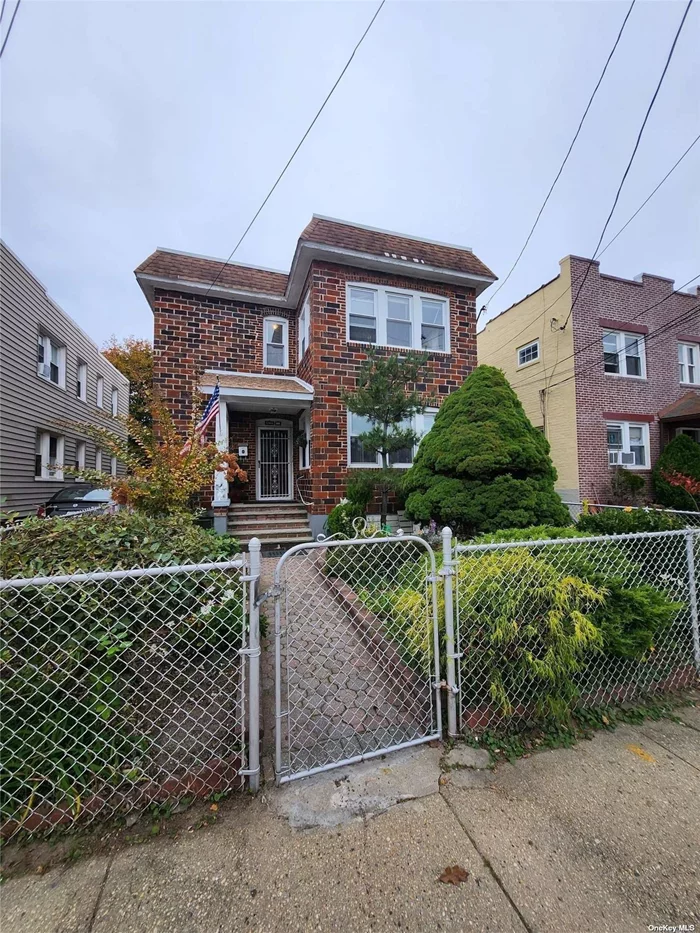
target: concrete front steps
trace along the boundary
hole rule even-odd
[[[253,502],[230,505],[228,516],[228,531],[237,538],[243,547],[247,547],[251,538],[258,537],[264,549],[280,547],[289,547],[299,543],[309,542],[313,540],[306,507],[297,502]]]

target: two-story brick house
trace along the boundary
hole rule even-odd
[[[553,462],[558,472],[558,489],[564,498],[609,500],[611,471],[620,465],[647,478],[662,448],[679,430],[700,441],[700,291],[674,293],[674,281],[646,273],[632,280],[601,273],[598,262],[570,255],[560,262],[560,274],[487,323],[478,336],[478,362],[501,367],[520,398],[531,421],[543,430],[550,442]]]
[[[428,431],[440,400],[461,384],[476,364],[476,298],[496,277],[469,249],[315,216],[300,236],[289,273],[236,264],[159,248],[136,269],[136,277],[154,313],[155,383],[184,431],[189,423],[191,391],[196,380],[206,394],[218,383],[222,402],[214,436],[221,447],[237,453],[250,481],[242,488],[229,487],[221,475],[216,475],[212,503],[216,527],[230,527],[243,538],[266,527],[265,538],[283,541],[301,540],[321,532],[327,514],[343,497],[349,468],[377,469],[377,461],[356,439],[367,427],[362,420],[350,415],[341,401],[341,390],[354,388],[368,345],[388,354],[413,349],[429,352],[425,381],[416,387],[433,404],[416,422],[418,432]],[[409,465],[413,451],[407,451],[398,467]]]

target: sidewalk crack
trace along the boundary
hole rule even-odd
[[[101,901],[108,877],[114,861],[116,857],[116,853],[110,856],[110,857],[103,876],[97,896],[94,907],[87,929],[87,933],[92,933]]]
[[[645,732],[643,727],[641,731],[644,736],[658,745],[674,757],[682,761],[698,772],[700,772],[700,768],[692,762],[685,758],[674,749],[667,746],[655,735]]]

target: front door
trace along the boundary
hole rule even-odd
[[[293,483],[291,426],[289,422],[271,419],[258,423],[257,432],[256,496],[258,500],[293,500]]]

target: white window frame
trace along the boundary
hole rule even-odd
[[[118,415],[119,397],[118,387],[113,387],[111,391],[111,414],[114,418]]]
[[[351,432],[352,428],[352,414],[348,409],[347,414],[347,457],[348,467],[355,469],[381,469],[381,456],[377,454],[375,463],[357,462],[352,462],[352,447],[351,442],[353,436]],[[413,428],[419,436],[419,441],[414,450],[414,456],[421,439],[427,432],[425,415],[436,415],[440,409],[429,407],[422,413],[418,413],[413,416]],[[412,462],[407,463],[392,463],[390,468],[405,469],[411,468]]]
[[[66,347],[61,345],[47,334],[39,332],[37,342],[37,348],[41,347],[42,350],[43,362],[38,359],[38,352],[37,355],[37,375],[44,380],[65,390],[66,370]],[[52,355],[52,349],[56,351],[57,360],[56,364],[58,371],[58,380],[54,381],[50,375],[50,370]]]
[[[87,400],[87,365],[84,361],[78,360],[77,363],[76,391],[76,397],[80,400],[84,402]]]
[[[605,425],[606,433],[606,447],[608,451],[608,466],[613,467],[619,466],[631,470],[649,471],[651,467],[650,458],[650,447],[649,424],[645,422],[623,421],[607,421]],[[630,455],[631,451],[630,436],[630,428],[641,428],[645,457],[645,465],[622,463],[622,454]],[[622,449],[618,460],[611,459],[611,452],[607,446],[607,431],[615,428],[620,428],[622,436]]]
[[[700,384],[700,345],[687,341],[679,341],[678,348],[679,382],[682,385],[690,385],[695,386]],[[689,351],[693,351],[694,355],[694,362],[691,364],[688,359],[689,355]],[[693,372],[693,376],[692,380],[684,377],[689,375],[689,370],[692,366]]]
[[[82,440],[77,440],[75,447],[75,463],[76,469],[83,471],[85,469],[86,461],[86,442]]]
[[[38,454],[41,458],[41,474],[37,476],[35,467],[35,479],[43,481],[64,481],[64,473],[62,469],[58,468],[53,468],[49,465],[50,447],[51,438],[56,439],[56,456],[55,463],[61,466],[63,465],[65,453],[65,437],[46,431],[38,432],[35,447],[35,456]]]
[[[349,281],[346,285],[346,340],[348,344],[381,346],[405,352],[411,350],[433,354],[449,354],[451,350],[450,315],[450,302],[447,296],[414,290],[380,286],[361,282]],[[376,326],[376,339],[374,343],[352,339],[350,335],[351,295],[353,289],[374,293],[374,307]],[[388,300],[389,295],[408,297],[412,330],[412,345],[408,347],[389,343],[387,338]],[[423,299],[443,304],[443,323],[445,338],[445,349],[424,349],[421,344],[422,302]]]
[[[103,409],[104,407],[104,377],[98,375],[96,379],[96,404],[98,408]]]
[[[301,415],[299,419],[299,430],[304,432],[306,436],[306,444],[299,448],[299,469],[305,471],[310,469],[310,427],[311,425],[310,412],[306,409]],[[306,465],[304,462],[306,459]]]
[[[517,369],[524,368],[540,361],[540,339],[535,339],[517,348],[516,351]],[[521,360],[521,355],[527,353],[532,347],[536,348],[536,354],[529,359]]]
[[[110,474],[113,478],[117,476],[117,456],[112,455],[110,459]]]
[[[102,472],[102,465],[103,453],[101,449],[97,447],[95,455],[95,470],[98,472]]]
[[[605,351],[603,343],[603,360],[604,364],[603,369],[605,375],[615,378],[624,378],[642,380],[647,379],[645,338],[643,334],[638,333],[606,329],[603,333],[601,340],[602,344],[606,336],[613,335],[616,337],[616,350],[618,361],[618,373],[612,373],[605,370]],[[641,373],[640,375],[628,374],[626,371],[626,362],[625,343],[628,338],[638,342]],[[621,371],[624,363],[625,372]]]
[[[297,337],[298,347],[298,361],[301,362],[310,345],[310,315],[311,311],[310,304],[310,292],[307,292],[301,310],[298,321],[298,333]]]
[[[289,321],[285,318],[268,315],[263,318],[263,364],[264,368],[279,369],[289,369]],[[268,323],[277,324],[281,324],[283,329],[283,339],[284,361],[283,365],[269,363],[267,357],[268,342],[267,335],[267,327]]]

